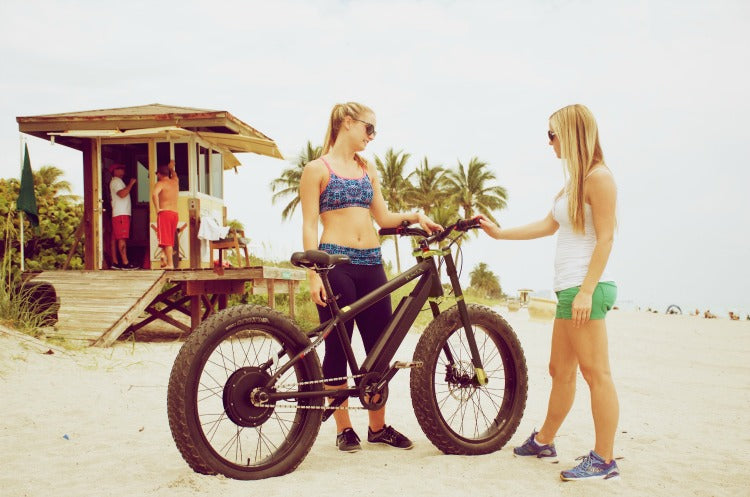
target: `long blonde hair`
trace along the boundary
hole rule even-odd
[[[327,131],[325,135],[323,144],[322,155],[327,154],[336,141],[342,124],[347,116],[357,120],[364,113],[374,113],[370,108],[362,104],[355,102],[348,102],[341,104],[335,104],[331,112]],[[355,153],[354,158],[362,167],[366,167],[367,161]]]
[[[561,156],[565,164],[567,180],[566,189],[568,193],[568,213],[574,232],[583,233],[585,224],[583,187],[585,178],[593,167],[600,164],[605,165],[603,154],[599,140],[598,127],[593,115],[587,107],[581,104],[574,104],[562,108],[552,114],[549,119],[551,129],[559,139]]]

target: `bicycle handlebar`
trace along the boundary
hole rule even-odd
[[[435,232],[431,235],[421,228],[409,226],[406,221],[402,225],[392,228],[382,228],[378,231],[381,236],[393,235],[406,236],[417,236],[421,237],[429,244],[443,240],[453,231],[460,231],[465,232],[471,229],[480,228],[479,217],[475,217],[468,219],[462,219],[444,228],[444,231]]]

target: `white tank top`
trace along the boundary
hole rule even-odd
[[[566,191],[553,203],[552,216],[559,225],[555,259],[554,291],[559,291],[578,286],[582,284],[586,276],[596,242],[596,238],[591,207],[589,204],[584,204],[585,221],[583,234],[575,233],[568,214],[568,195]],[[606,268],[598,281],[612,281],[608,275]]]

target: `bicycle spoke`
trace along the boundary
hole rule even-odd
[[[476,374],[467,337],[463,327],[456,329],[442,345],[449,351],[453,361],[449,362],[445,353],[440,353],[435,369],[434,376],[435,401],[444,421],[459,436],[476,439],[486,435],[496,424],[496,419],[502,408],[505,391],[505,369],[502,352],[491,336],[478,326],[472,325],[482,366],[489,380],[487,384],[482,386],[476,385]]]

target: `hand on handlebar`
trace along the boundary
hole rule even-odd
[[[500,227],[481,214],[477,216],[479,219],[479,225],[487,234],[493,238],[498,239],[500,235],[501,229]]]
[[[434,222],[428,217],[422,213],[418,213],[418,222],[422,228],[430,234],[436,232],[443,231],[443,227],[440,225]]]

